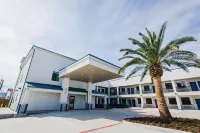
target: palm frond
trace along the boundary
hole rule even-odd
[[[127,39],[132,41],[132,44],[137,45],[141,48],[144,49],[146,48],[146,45],[143,43],[133,38],[131,38]]]
[[[183,44],[187,42],[198,41],[193,37],[187,36],[189,37],[182,37],[174,40],[167,44],[167,45],[171,45],[174,44],[179,45]]]
[[[137,66],[139,67],[135,67],[129,74],[126,78],[127,81],[132,75],[133,75],[145,67],[141,66]]]
[[[145,70],[142,72],[140,82],[143,80],[147,73],[149,69],[147,66],[143,69]]]
[[[124,70],[130,66],[138,64],[136,65],[146,65],[144,64],[148,63],[140,58],[136,58],[138,57],[135,58],[128,62],[121,68],[120,69],[118,72],[118,74],[122,72],[124,72]]]
[[[127,59],[134,58],[133,56],[124,56],[120,58],[119,61],[123,59]]]
[[[150,46],[150,41],[148,37],[142,33],[139,33],[139,34],[142,38],[146,45],[147,46],[145,47]]]

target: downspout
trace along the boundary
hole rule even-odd
[[[24,88],[28,75],[31,65],[35,51],[35,49],[33,49],[33,54],[31,58],[30,64],[28,70],[24,83],[20,97],[17,108],[17,111],[20,104],[23,92],[24,92]]]

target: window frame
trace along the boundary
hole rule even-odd
[[[150,98],[146,98],[146,105],[147,104],[151,104],[149,105],[153,104],[152,99]],[[147,103],[148,100],[152,100],[151,101],[150,103]]]
[[[165,82],[167,83],[164,83],[166,91],[167,90],[173,90],[173,87],[172,83],[170,82]],[[171,84],[171,86],[172,88],[167,88],[166,84]]]
[[[168,100],[170,105],[177,105],[177,103],[176,98],[171,97],[171,98],[169,96]],[[174,99],[175,99],[175,103],[170,103],[170,99]]]
[[[150,91],[151,89],[150,90],[150,85],[145,85],[143,87],[145,92],[146,91]],[[148,86],[149,89],[147,90],[145,90],[145,86],[146,88]]]
[[[187,84],[186,81],[177,81],[176,84],[177,89],[183,89],[187,88]],[[184,83],[184,87],[178,87],[178,84],[182,84],[180,83]]]
[[[182,105],[192,105],[190,97],[185,97],[181,97],[181,101]],[[184,104],[182,100],[182,99],[186,99],[187,98],[189,100],[189,104]]]
[[[59,82],[60,78],[59,77],[59,73],[54,71],[53,71],[51,79],[53,81]]]

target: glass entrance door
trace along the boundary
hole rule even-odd
[[[74,110],[74,108],[75,96],[70,96],[69,99],[69,110]]]

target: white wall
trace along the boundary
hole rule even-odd
[[[36,47],[34,57],[31,66],[27,80],[29,82],[33,82],[47,84],[57,85],[61,85],[61,80],[60,82],[51,80],[53,71],[59,72],[58,71],[61,69],[71,64],[75,61],[63,56],[55,54],[51,52],[46,51],[38,48],[37,49]]]
[[[30,91],[28,99],[26,102],[27,104],[28,102],[28,111],[32,111],[45,110],[58,110],[59,108],[59,104],[60,94],[58,93],[42,92],[34,91]]]
[[[87,83],[73,80],[70,80],[69,86],[74,88],[78,88],[87,89]]]
[[[142,82],[140,82],[140,78],[141,78],[140,76],[136,76],[131,78],[127,80],[124,79],[126,78],[120,78],[111,80],[98,83],[95,84],[101,86],[105,85],[103,86],[107,87],[108,86],[112,87],[125,86],[126,86],[142,84],[151,84],[151,79],[149,75],[146,75]],[[196,68],[189,68],[189,73],[186,72],[181,69],[178,69],[172,70],[172,72],[165,71],[162,77],[162,81],[166,81],[177,80],[193,78],[200,77],[200,69]]]
[[[23,89],[24,83],[26,79],[27,73],[28,75],[28,70],[31,62],[32,56],[33,53],[31,51],[30,56],[29,54],[23,65],[22,66],[21,70],[18,77],[15,89],[16,89],[13,95],[12,103],[11,104],[10,108],[14,110],[16,110],[16,109],[18,105],[18,103],[20,99],[21,94]]]
[[[95,108],[95,96],[92,96],[92,108]]]

